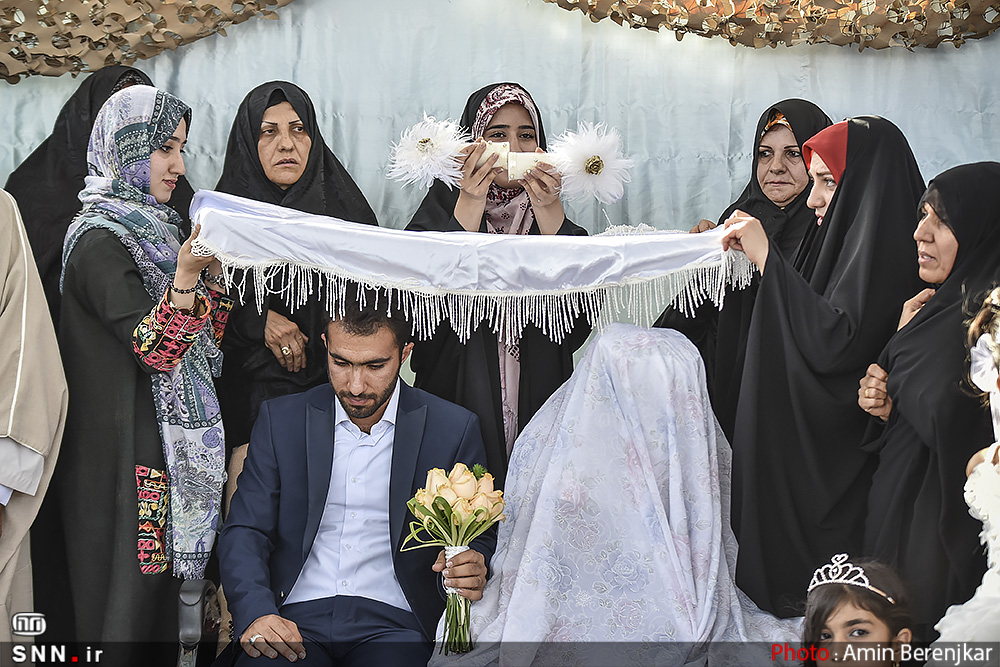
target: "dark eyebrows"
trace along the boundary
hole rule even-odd
[[[860,625],[872,625],[871,621],[868,619],[860,618],[848,620],[844,623],[844,627],[852,627]]]
[[[511,126],[507,124],[494,124],[487,127],[485,131],[489,131],[493,129],[509,129]],[[517,129],[525,130],[525,129],[534,131],[535,129],[533,125],[522,125]]]
[[[378,364],[385,364],[392,360],[392,357],[380,358],[371,359],[355,363],[333,352],[328,350],[329,356],[336,361],[345,363],[354,366],[360,366]]]
[[[295,118],[287,122],[290,125],[304,125],[303,121],[299,118]],[[271,121],[262,120],[261,123],[263,125],[270,125],[277,126],[278,124],[277,122]]]
[[[182,148],[186,145],[187,141],[186,139],[182,141],[179,137],[175,136],[170,136],[169,138],[165,139],[161,145],[161,147],[166,147],[170,142],[174,142]]]

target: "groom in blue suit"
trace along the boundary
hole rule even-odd
[[[288,661],[312,665],[425,665],[431,654],[436,625],[445,607],[442,580],[472,600],[480,600],[487,576],[487,564],[496,546],[495,528],[475,541],[471,549],[446,561],[444,552],[431,548],[400,552],[409,521],[407,504],[433,467],[450,470],[456,462],[485,464],[486,455],[476,416],[465,409],[407,385],[397,375],[411,348],[408,325],[374,308],[349,303],[344,316],[330,323],[324,336],[330,374],[330,384],[263,403],[253,430],[247,458],[219,544],[222,581],[242,650],[235,649],[235,665],[270,663],[253,658],[284,656]]]

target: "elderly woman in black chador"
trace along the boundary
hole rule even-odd
[[[812,102],[799,99],[789,99],[774,104],[762,114],[756,126],[752,173],[749,182],[737,200],[728,207],[719,218],[718,224],[723,224],[736,209],[745,212],[759,219],[765,231],[785,259],[791,259],[810,226],[814,225],[815,216],[807,204],[811,183],[801,149],[805,141],[832,123],[826,114]],[[697,345],[705,363],[714,410],[727,437],[731,440],[746,346],[746,340],[758,284],[757,279],[745,290],[729,289],[725,295],[724,306],[720,312],[712,303],[703,304],[692,319],[669,307],[657,322],[655,326],[678,329]],[[716,227],[711,221],[703,220],[691,232],[699,232]]]
[[[751,319],[733,432],[733,526],[740,544],[736,583],[763,609],[782,616],[794,615],[813,569],[836,552],[860,553],[866,504],[875,459],[858,449],[869,420],[856,406],[857,380],[896,330],[900,303],[918,291],[915,258],[912,251],[912,214],[924,189],[916,162],[903,134],[890,122],[879,117],[858,117],[830,126],[806,142],[803,150],[814,183],[808,201],[816,216],[791,261],[772,249],[761,221],[739,210],[728,219],[724,245],[744,250],[762,273]]]
[[[858,404],[873,416],[866,449],[878,455],[878,464],[869,496],[864,545],[865,553],[896,566],[912,589],[917,636],[929,640],[930,628],[950,605],[964,602],[973,594],[987,565],[981,551],[975,548],[980,526],[968,513],[962,493],[966,463],[974,453],[994,441],[991,416],[966,382],[965,305],[968,298],[981,298],[995,285],[1000,273],[997,251],[1000,235],[1000,163],[986,162],[955,167],[932,179],[921,202],[914,238],[920,278],[931,286],[904,303],[898,331],[860,381]]]
[[[257,86],[242,101],[230,133],[223,172],[217,186],[219,191],[306,212],[376,226],[376,217],[360,189],[324,141],[311,99],[301,88],[288,82],[274,81]],[[326,353],[321,337],[326,316],[325,307],[318,296],[292,312],[280,297],[265,295],[263,312],[258,314],[248,279],[248,293],[233,314],[224,346],[225,366],[219,392],[229,440],[242,450],[234,456],[238,466],[229,473],[238,472],[259,406],[265,400],[309,389],[327,382]]]
[[[566,218],[559,196],[560,178],[555,170],[542,164],[531,170],[523,180],[510,181],[494,155],[478,165],[487,148],[487,142],[510,142],[510,151],[533,152],[546,147],[545,133],[537,107],[528,92],[516,83],[501,83],[487,86],[469,96],[460,124],[478,140],[466,150],[461,188],[457,193],[436,181],[407,226],[407,230],[460,231],[508,234],[586,235],[586,231]],[[554,343],[536,327],[527,327],[518,341],[502,341],[482,323],[465,344],[449,329],[440,328],[431,340],[417,342],[410,362],[416,374],[416,386],[466,407],[478,415],[487,452],[489,469],[502,485],[513,440],[552,393],[573,373],[573,353],[589,335],[590,327],[580,322],[561,343]]]

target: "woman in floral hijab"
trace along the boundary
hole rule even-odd
[[[111,96],[98,114],[88,149],[89,174],[80,198],[85,207],[68,230],[63,258],[60,342],[71,396],[64,448],[53,486],[58,496],[58,531],[65,540],[65,571],[74,619],[72,627],[52,628],[79,642],[127,642],[176,641],[176,595],[181,579],[202,578],[214,540],[224,476],[224,437],[212,376],[221,367],[219,344],[232,303],[225,294],[218,260],[190,253],[199,228],[182,244],[178,236],[179,216],[166,205],[184,170],[182,152],[190,122],[190,109],[177,98],[149,86],[132,86]],[[128,655],[129,644],[114,643],[114,664],[153,664],[162,652],[145,650],[140,657]]]

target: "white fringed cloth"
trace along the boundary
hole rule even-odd
[[[332,314],[340,313],[349,288],[355,296],[358,285],[383,290],[387,312],[401,312],[412,322],[414,335],[426,340],[446,320],[463,342],[484,320],[505,341],[516,341],[528,322],[538,327],[555,342],[561,341],[582,314],[598,327],[618,317],[649,326],[667,304],[689,313],[707,298],[720,307],[727,286],[746,287],[754,269],[742,252],[722,252],[720,241],[722,229],[698,234],[622,226],[593,237],[500,235],[460,232],[413,232],[360,225],[211,191],[198,191],[192,205],[192,222],[203,225],[193,251],[218,256],[239,300],[243,301],[247,280],[253,280],[258,310],[266,293],[277,294],[295,309],[318,294]]]

